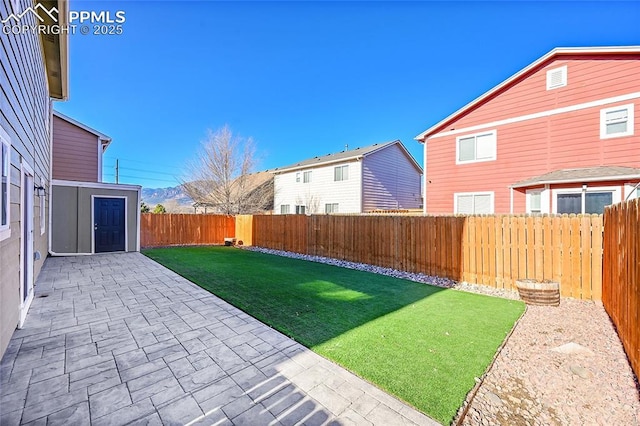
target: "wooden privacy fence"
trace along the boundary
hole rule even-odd
[[[601,300],[603,219],[601,215],[523,216],[506,215],[484,216],[425,216],[421,217],[401,216],[276,215],[272,216],[253,216],[250,234],[235,236],[256,246],[335,258],[439,276],[511,290],[515,290],[515,280],[522,278],[560,281],[561,296],[592,300]]]
[[[182,245],[200,245],[223,244],[226,237],[233,237],[235,233],[235,221],[233,216],[219,215],[167,214],[157,214],[147,213],[141,215],[141,247],[152,247]]]
[[[622,342],[636,376],[640,376],[640,229],[640,198],[606,208],[604,216],[605,231],[604,246],[603,287],[602,302],[607,312],[617,328],[618,334]]]

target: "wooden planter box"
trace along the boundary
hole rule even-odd
[[[520,280],[516,280],[516,285],[521,299],[526,303],[531,305],[558,306],[560,303],[559,282],[545,281],[541,282],[533,279],[522,279]]]

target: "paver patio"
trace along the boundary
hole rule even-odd
[[[36,284],[36,296],[23,328],[15,332],[0,365],[0,425],[37,424],[115,425],[120,424],[241,424],[253,425],[282,424],[435,425],[435,421],[290,339],[139,253],[122,253],[91,256],[48,258]]]

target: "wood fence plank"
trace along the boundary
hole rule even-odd
[[[572,267],[571,246],[572,242],[571,237],[571,221],[568,215],[562,215],[561,219],[562,221],[562,265],[561,292],[561,296],[566,297],[571,297],[572,293],[572,280],[573,282],[572,273],[573,269]]]
[[[487,216],[484,224],[485,228],[484,232],[486,237],[486,247],[483,253],[483,262],[486,278],[484,284],[492,287],[496,287],[496,278],[495,255],[495,218],[493,215]]]
[[[530,279],[536,279],[535,258],[535,248],[534,221],[534,217],[530,216],[527,216],[524,218],[525,222],[525,235],[526,241],[525,245],[526,255],[526,277]]]
[[[542,239],[543,255],[543,275],[544,279],[553,280],[553,269],[554,251],[555,249],[553,239],[553,226],[554,222],[550,216],[546,215],[542,218],[543,235]]]
[[[544,278],[544,255],[543,232],[543,218],[538,215],[532,217],[533,221],[534,235],[533,233],[534,241],[534,250],[535,272],[535,279],[541,282]]]
[[[587,300],[591,300],[592,296],[591,290],[592,282],[592,273],[591,269],[592,263],[592,240],[591,217],[590,215],[581,215],[580,228],[581,241],[580,245],[581,249],[581,298]]]
[[[500,289],[504,288],[504,268],[503,264],[504,260],[503,245],[502,220],[502,216],[496,216],[494,222],[494,227],[493,231],[495,244],[494,256],[495,264],[495,287]]]
[[[534,278],[528,276],[527,260],[527,237],[526,239],[527,227],[526,218],[520,215],[517,219],[517,228],[518,238],[517,242],[518,246],[518,274],[514,279],[529,278]]]
[[[581,251],[580,246],[581,242],[580,229],[580,218],[573,214],[570,215],[571,243],[571,268],[572,272],[571,289],[571,297],[580,298],[581,294]]]
[[[509,277],[510,275],[509,288],[515,291],[516,287],[515,282],[519,278],[520,252],[518,244],[518,217],[514,216],[510,216],[509,219],[510,247],[511,262],[509,266],[510,270]]]
[[[592,299],[597,301],[602,300],[602,280],[603,242],[603,229],[602,216],[598,215],[594,215],[591,217],[592,223],[592,258],[591,256],[592,264]]]
[[[476,229],[477,231],[476,220],[479,218],[474,216],[469,216],[467,219],[469,230],[469,282],[477,285],[479,276],[477,263],[478,257],[478,253],[481,249],[481,246],[479,242],[476,237]]]

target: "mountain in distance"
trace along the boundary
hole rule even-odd
[[[183,189],[181,185],[175,187],[157,188],[142,188],[142,201],[152,208],[157,204],[161,204],[166,207],[172,206],[187,207],[192,207],[193,202]]]

